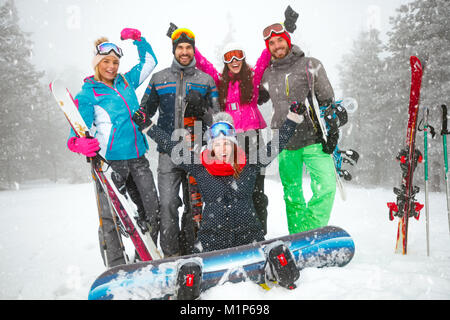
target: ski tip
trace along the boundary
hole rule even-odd
[[[53,91],[53,81],[49,83],[49,87],[50,91],[54,92]]]
[[[415,56],[411,56],[410,59],[410,63],[411,67],[412,67],[416,69],[422,69],[422,64],[421,60],[417,57]]]

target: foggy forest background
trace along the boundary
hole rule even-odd
[[[394,158],[405,143],[410,86],[410,74],[409,57],[414,54],[427,62],[422,82],[421,105],[430,107],[430,123],[436,128],[437,136],[429,144],[430,183],[433,191],[444,190],[444,171],[441,130],[442,115],[440,105],[449,103],[450,91],[450,1],[444,0],[411,1],[397,8],[395,15],[390,18],[390,30],[387,35],[387,40],[382,41],[378,29],[361,31],[339,64],[339,83],[332,83],[343,93],[343,97],[353,97],[358,101],[359,109],[349,117],[349,123],[341,129],[341,149],[351,148],[359,152],[361,156],[357,166],[348,168],[353,177],[352,184],[370,187],[380,186],[392,187],[400,181],[400,168]],[[84,157],[73,154],[66,147],[69,131],[67,122],[50,93],[45,72],[36,68],[30,61],[33,50],[30,34],[23,31],[19,25],[19,13],[13,0],[7,0],[0,8],[0,189],[19,189],[21,184],[32,181],[45,181],[78,183],[90,181],[89,171]],[[423,133],[417,132],[417,148],[423,151]],[[268,103],[262,107],[265,117],[270,116],[272,106]],[[423,178],[423,165],[417,168],[416,181]],[[147,154],[155,168],[155,159]],[[423,116],[421,107],[419,119]]]

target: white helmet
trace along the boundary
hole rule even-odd
[[[231,42],[224,46],[222,54],[224,55],[225,54],[228,52],[235,50],[239,50],[244,51],[243,48],[243,46],[239,43],[235,42]]]

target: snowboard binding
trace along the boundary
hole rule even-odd
[[[347,181],[351,181],[352,177],[348,170],[344,169],[342,169],[342,164],[349,164],[352,166],[356,165],[359,159],[359,153],[352,149],[344,150],[340,150],[336,148],[333,154],[333,158],[335,162],[336,170],[340,177],[342,177]]]
[[[178,300],[194,300],[199,298],[200,294],[200,288],[202,280],[202,267],[200,263],[196,260],[190,259],[182,262],[179,266],[177,271],[176,298]]]
[[[265,282],[270,288],[270,283],[276,283],[282,287],[292,290],[296,288],[295,281],[299,278],[300,274],[297,268],[294,256],[288,247],[281,241],[276,241],[265,248],[266,259],[265,270]]]
[[[346,99],[337,101],[329,106],[321,106],[320,109],[321,117],[324,118],[328,135],[339,132],[339,128],[345,125],[348,121],[348,113],[354,113],[358,107],[356,100],[352,98],[346,98]],[[342,164],[349,164],[352,166],[356,165],[359,159],[359,153],[352,149],[344,150],[340,150],[338,144],[339,144],[337,140],[332,154],[337,174],[346,181],[352,180],[352,176],[348,170],[342,168]]]

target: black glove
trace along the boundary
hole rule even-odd
[[[290,111],[294,113],[296,113],[300,115],[304,114],[306,111],[307,110],[305,104],[302,103],[297,101],[293,101],[290,107]]]
[[[152,123],[151,119],[148,116],[143,108],[139,108],[133,115],[132,118],[134,122],[138,125],[140,131],[141,131],[150,126]]]
[[[187,104],[184,117],[194,117],[201,118],[205,114],[207,107],[207,103],[206,99],[202,96],[200,92],[196,90],[190,90],[185,99],[186,104]]]
[[[260,86],[259,89],[259,94],[257,104],[260,105],[261,105],[267,102],[270,98],[269,92],[266,90],[264,86]]]
[[[327,141],[325,142],[324,140],[322,143],[322,148],[324,152],[328,154],[332,154],[334,151],[337,145],[339,138],[339,131],[337,130],[331,130],[330,132],[329,130],[327,137]]]
[[[295,31],[296,27],[296,22],[299,16],[299,14],[293,10],[290,6],[288,6],[284,13],[285,15],[284,27],[289,33],[293,33]]]
[[[171,22],[170,21],[170,26],[167,32],[167,35],[170,39],[171,37],[173,32],[177,29],[179,28],[174,24]]]

